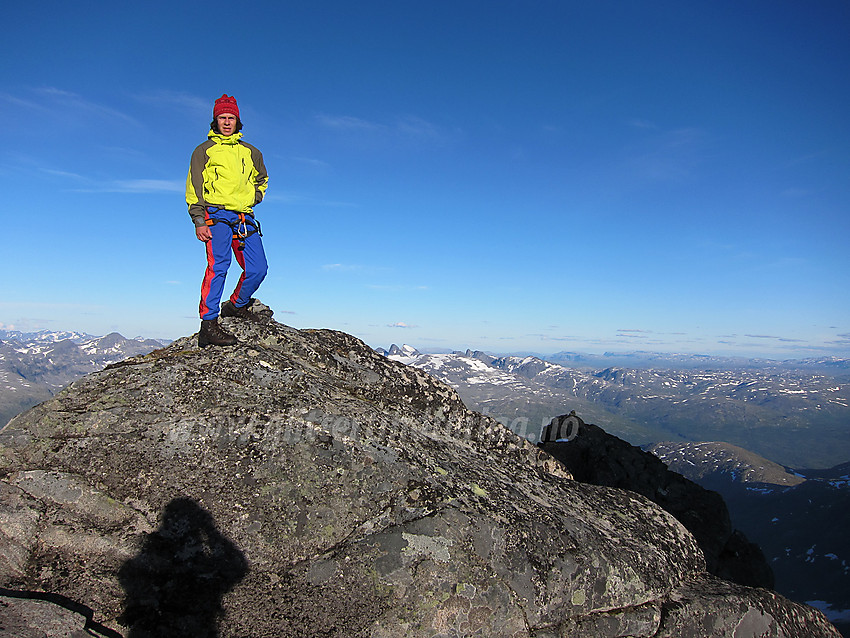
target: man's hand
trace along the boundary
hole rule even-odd
[[[211,238],[211,231],[208,226],[204,225],[205,226],[196,226],[196,235],[199,240],[205,242],[209,241]]]

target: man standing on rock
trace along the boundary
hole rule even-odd
[[[249,309],[251,298],[265,277],[268,268],[262,242],[259,223],[254,219],[253,207],[262,202],[267,186],[268,178],[262,154],[257,148],[241,140],[242,125],[236,100],[233,96],[222,95],[214,104],[213,119],[207,141],[199,145],[193,152],[186,184],[186,200],[198,239],[206,244],[207,265],[201,288],[199,346],[235,344],[238,340],[218,323],[218,315],[259,321],[260,317]],[[233,252],[243,272],[233,293],[220,309],[219,303]]]

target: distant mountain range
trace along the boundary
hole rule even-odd
[[[69,383],[87,374],[101,369],[110,364],[138,354],[143,354],[164,346],[168,342],[143,338],[128,339],[117,333],[99,337],[78,332],[58,331],[27,332],[0,330],[0,427],[6,424],[13,416],[45,400]]]
[[[581,365],[561,364],[535,357],[497,357],[478,351],[426,355],[409,346],[382,351],[391,358],[422,369],[455,387],[469,406],[497,418],[513,430],[536,442],[540,431],[552,417],[575,410],[587,423],[604,423],[606,431],[639,446],[664,441],[727,441],[789,467],[828,467],[850,459],[850,377],[846,374],[850,360],[833,358],[780,362],[679,355],[616,355],[644,367],[589,367],[588,355],[569,355],[585,357]],[[650,360],[659,365],[649,368]]]
[[[850,374],[850,358],[834,357],[822,357],[780,360],[709,355],[643,352],[639,351],[623,353],[607,352],[601,355],[570,352],[560,352],[540,358],[556,363],[569,364],[570,367],[589,368],[602,368],[614,366],[633,368],[688,369],[717,369],[732,370],[745,368],[756,369],[820,370],[826,372]]]

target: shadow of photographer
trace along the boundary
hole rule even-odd
[[[153,638],[183,636],[197,638],[214,638],[218,636],[218,622],[223,613],[222,598],[248,573],[248,564],[242,552],[229,540],[219,532],[210,513],[190,498],[176,498],[164,508],[160,527],[148,535],[139,554],[123,564],[117,575],[125,593],[122,623],[130,629],[126,638]]]

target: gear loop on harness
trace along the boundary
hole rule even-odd
[[[233,240],[238,241],[238,247],[241,251],[244,247],[246,238],[256,233],[262,237],[260,224],[251,215],[241,212],[237,214],[239,218],[238,221],[233,222],[223,219],[208,217],[205,221],[206,225],[210,227],[217,223],[224,223],[231,227],[233,235]],[[211,214],[223,209],[215,207],[207,207],[207,211]],[[249,225],[253,227],[251,231],[247,230]]]

